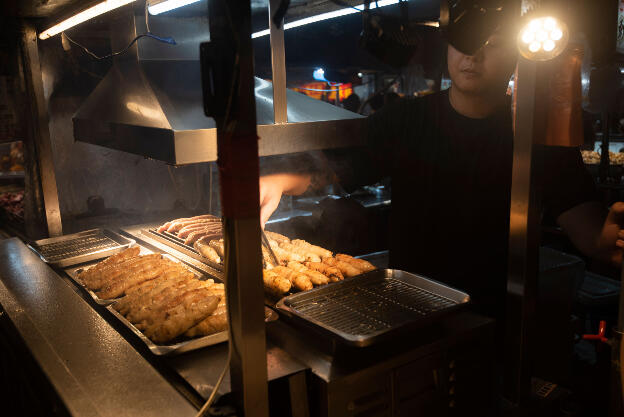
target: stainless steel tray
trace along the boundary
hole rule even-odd
[[[62,268],[107,257],[116,253],[135,244],[135,240],[127,238],[107,229],[94,229],[90,230],[54,238],[43,239],[33,242],[28,245],[43,261],[51,265]]]
[[[286,297],[280,300],[276,306],[289,319],[353,346],[364,347],[390,337],[397,332],[431,323],[435,320],[467,304],[470,299],[469,295],[438,282],[415,274],[393,269],[380,269],[335,283]]]
[[[178,342],[174,344],[166,345],[157,345],[148,338],[122,315],[114,309],[112,305],[105,307],[110,312],[136,335],[150,350],[154,355],[176,355],[227,341],[229,337],[228,331],[224,331],[210,335],[188,340]],[[265,322],[274,321],[278,319],[278,314],[269,308],[265,307]]]
[[[153,342],[124,317],[114,309],[112,305],[110,305],[105,308],[122,323],[132,331],[149,349],[154,355],[175,355],[213,345],[224,342],[228,340],[228,332],[224,331],[210,335],[184,341],[169,345],[158,345]]]

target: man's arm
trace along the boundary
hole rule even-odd
[[[581,252],[587,256],[601,261],[610,263],[619,268],[622,264],[622,248],[624,248],[624,232],[621,225],[624,224],[624,203],[620,202],[615,203],[608,212],[600,202],[585,202],[566,211],[557,217],[557,222],[567,234],[571,241]]]

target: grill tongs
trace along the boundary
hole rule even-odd
[[[279,262],[271,247],[267,237],[263,229],[261,229],[261,236],[262,246],[264,246],[269,254],[274,266],[278,266]]]

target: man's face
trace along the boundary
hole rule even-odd
[[[495,34],[488,39],[485,45],[471,56],[462,54],[449,44],[448,49],[448,68],[453,87],[458,89],[467,94],[479,95],[504,92],[516,63],[516,52],[512,44],[503,40],[502,36]]]

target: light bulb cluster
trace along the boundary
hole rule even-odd
[[[555,57],[564,50],[568,40],[567,29],[564,23],[560,22],[555,17],[540,17],[532,19],[520,33],[518,39],[519,48],[522,55],[529,59],[538,60],[547,60]]]

